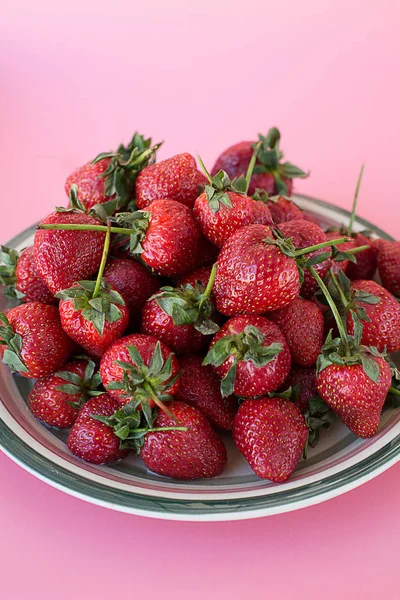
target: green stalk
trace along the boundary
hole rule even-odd
[[[175,431],[187,431],[189,427],[182,427],[179,426],[175,427],[170,427],[152,428],[148,429],[146,428],[142,428],[134,429],[135,433],[150,433],[154,432]]]
[[[361,252],[370,248],[370,246],[368,245],[364,245],[362,246],[357,247],[353,249],[351,249],[346,251],[347,254],[355,254]]]
[[[360,187],[362,178],[363,177],[364,165],[362,165],[356,187],[353,203],[352,212],[350,217],[349,226],[349,232],[352,233],[354,222],[356,212],[356,208],[358,197]]]
[[[173,413],[167,408],[163,402],[161,402],[155,393],[150,384],[146,383],[145,382],[144,387],[144,388],[149,395],[150,397],[158,407],[160,409],[170,418],[177,423],[177,419]]]
[[[200,164],[202,170],[204,174],[208,180],[211,185],[213,183],[212,178],[210,174],[204,164],[200,156],[197,157]]]
[[[254,150],[245,176],[246,182],[245,194],[247,195],[251,179],[255,165],[258,153],[260,148],[262,144],[262,141],[259,141],[256,145],[255,149]]]
[[[335,288],[339,295],[344,307],[346,308],[348,304],[348,302],[338,281],[334,272],[332,268],[330,268],[329,271],[330,276]]]
[[[70,231],[68,230],[85,231],[93,231],[108,232],[108,227],[103,225],[79,224],[41,224],[36,228],[46,230],[63,230]],[[110,227],[110,232],[119,234],[128,235],[132,235],[132,230],[128,228]]]
[[[348,238],[344,237],[333,240],[329,240],[306,248],[299,249],[295,251],[295,255],[296,257],[313,252],[322,248],[323,248],[334,245],[338,245],[347,241],[348,241]]]
[[[349,346],[346,332],[344,326],[337,308],[325,284],[321,278],[312,266],[308,268],[310,272],[318,284],[326,299],[332,312],[336,322],[339,331],[340,337],[345,348],[346,356],[350,356],[350,350]]]
[[[107,232],[105,238],[102,257],[97,277],[96,282],[95,288],[92,295],[92,299],[97,297],[100,290],[101,284],[102,279],[107,260],[110,244],[111,233],[110,231],[111,227],[110,226],[110,222],[108,222]]]
[[[205,290],[201,297],[199,304],[199,308],[201,309],[201,308],[204,303],[209,297],[211,293],[215,278],[217,270],[217,264],[215,263],[212,268],[208,282]]]
[[[393,387],[391,387],[390,386],[388,394],[389,393],[394,394],[394,395],[399,396],[400,396],[400,391]]]

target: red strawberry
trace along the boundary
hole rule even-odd
[[[241,315],[233,318],[226,322],[213,339],[208,353],[204,361],[205,365],[211,364],[221,381],[221,391],[224,397],[233,393],[239,396],[247,397],[264,395],[277,390],[287,377],[291,367],[291,357],[289,348],[282,333],[277,326],[266,318],[252,315]]]
[[[378,261],[377,259],[379,273],[384,287],[395,296],[400,297],[400,242],[396,241],[392,242],[387,241],[379,244]]]
[[[79,280],[88,279],[98,271],[100,265],[105,237],[106,226],[103,231],[93,231],[38,229],[35,235],[34,248],[36,267],[39,275],[53,294],[69,287]],[[62,225],[103,226],[102,222],[93,217],[81,212],[55,212],[48,216],[40,223],[39,228],[44,225],[53,226]]]
[[[188,355],[181,357],[180,362],[181,369],[179,389],[175,396],[176,400],[181,401],[196,407],[202,412],[213,425],[222,429],[231,429],[233,418],[237,410],[238,403],[234,396],[222,397],[220,389],[220,383],[211,366],[204,366],[202,357],[197,355]]]
[[[204,286],[206,286],[210,278],[213,267],[213,264],[207,266],[196,269],[188,274],[180,278],[177,283],[179,287],[188,284],[195,286],[197,282],[198,282]]]
[[[322,243],[327,241],[327,236],[319,226],[306,220],[297,220],[281,224],[280,229],[284,236],[291,239],[294,246],[299,249]],[[304,281],[301,287],[301,294],[307,296],[312,295],[318,287],[315,281],[308,271],[306,270],[304,274]],[[313,266],[322,279],[325,277],[331,264],[330,258],[327,259]],[[324,248],[308,254],[308,258],[311,259],[319,255],[327,254],[330,248]]]
[[[53,306],[35,302],[30,302],[13,308],[7,312],[7,318],[4,313],[0,313],[0,351],[4,363],[8,365],[11,369],[28,378],[44,377],[58,369],[66,362],[73,348],[72,342],[62,330],[58,309]]]
[[[127,450],[120,448],[120,439],[115,433],[112,427],[93,417],[95,416],[108,417],[114,414],[119,408],[118,402],[105,393],[99,396],[91,399],[83,406],[69,434],[67,441],[67,446],[74,455],[90,463],[99,464],[109,464],[120,460],[128,454]]]
[[[159,163],[148,166],[141,172],[137,178],[136,185],[136,200],[138,208],[143,209],[147,208],[154,200],[169,199],[179,202],[190,208],[192,208],[198,194],[199,178],[195,159],[189,153],[182,153],[174,156]]]
[[[187,284],[178,288],[163,287],[160,292],[148,300],[143,308],[142,317],[141,332],[149,335],[153,335],[166,344],[177,354],[197,352],[208,342],[208,337],[218,331],[218,326],[212,321],[215,311],[214,303],[210,296],[215,275],[216,267],[211,273],[207,288],[200,283],[193,285]]]
[[[140,263],[130,258],[115,258],[108,261],[104,274],[104,278],[111,287],[122,295],[129,309],[130,321],[131,326],[136,327],[140,326],[140,320],[141,312],[146,301],[160,289],[160,282],[158,278],[154,276]]]
[[[289,375],[280,389],[285,390],[291,387],[293,388],[298,387],[298,395],[294,402],[301,411],[302,413],[307,412],[309,400],[317,396],[318,392],[316,386],[316,372],[315,367],[302,367],[297,365],[293,365]]]
[[[361,233],[353,234],[353,239],[354,247],[358,247],[366,245],[370,246],[369,248],[357,253],[355,256],[356,262],[349,262],[348,268],[346,269],[346,273],[349,278],[353,280],[364,279],[371,279],[374,277],[377,267],[377,250],[372,241],[372,240]],[[343,250],[342,246],[339,250]]]
[[[386,352],[390,353],[400,351],[400,305],[394,296],[380,285],[374,281],[368,280],[353,281],[351,285],[352,299],[351,303],[347,308],[348,313],[347,320],[347,325],[349,334],[354,335],[354,323],[351,307],[354,306],[364,309],[362,313],[357,312],[359,317],[363,322],[363,326],[361,339],[361,343],[367,346],[373,346],[377,348],[379,352]]]
[[[26,248],[19,254],[16,250],[1,246],[0,259],[4,264],[0,266],[0,282],[6,286],[5,293],[8,297],[15,298],[22,298],[26,301],[37,301],[46,304],[57,304],[57,301],[37,273],[34,256],[34,250],[33,246]]]
[[[215,477],[221,474],[227,461],[226,449],[222,440],[213,429],[201,412],[196,408],[181,402],[174,401],[169,404],[170,409],[180,426],[187,427],[187,431],[155,431],[147,434],[140,454],[147,468],[154,473],[173,478],[186,480]],[[159,428],[176,426],[176,422],[161,411],[154,423],[155,427]]]
[[[281,196],[279,196],[275,199],[270,198],[267,203],[269,209],[273,220],[275,224],[278,224],[294,220],[303,219],[304,217],[303,211],[293,202],[290,200]]]
[[[159,145],[151,148],[151,139],[146,139],[136,132],[127,147],[120,145],[116,152],[103,153],[98,155],[95,159],[74,171],[67,179],[64,189],[69,197],[72,185],[76,185],[79,190],[79,199],[86,212],[98,204],[103,204],[116,198],[116,208],[121,208],[127,205],[129,201],[134,198],[136,178],[139,172],[151,162],[155,160],[155,152]]]
[[[258,154],[256,166],[255,170],[250,182],[249,195],[253,195],[256,189],[263,189],[270,195],[282,194],[285,195],[290,195],[292,191],[292,179],[295,177],[306,178],[308,175],[300,169],[292,164],[287,162],[283,163],[280,162],[283,157],[283,153],[279,150],[280,132],[275,127],[270,129],[266,136],[259,135],[259,139],[262,143],[261,149]],[[226,171],[231,179],[232,178],[245,174],[251,159],[255,142],[242,142],[227,149],[217,160],[212,171],[213,176],[220,170]]]
[[[155,337],[141,334],[133,334],[122,338],[109,347],[102,358],[100,366],[100,373],[103,384],[107,391],[123,405],[133,399],[137,406],[141,405],[145,411],[147,407],[151,408],[161,400],[167,400],[177,392],[179,385],[179,364],[175,356],[166,345],[159,341]]]
[[[99,373],[95,373],[95,364],[91,361],[78,360],[66,363],[60,370],[36,381],[28,397],[28,406],[35,417],[50,426],[61,428],[69,428],[74,423],[83,404],[90,395],[99,395],[97,389],[101,381]]]
[[[331,263],[331,267],[333,271],[337,276],[339,270],[342,270],[346,274],[351,263],[346,257],[342,260],[338,261],[332,260]],[[340,245],[340,251],[343,252],[354,249],[356,245],[353,239],[348,240]],[[339,238],[343,235],[340,231],[336,230],[332,230],[325,233],[327,240],[334,240]]]
[[[259,399],[250,399],[241,404],[233,422],[232,432],[235,443],[239,450],[244,456],[255,473],[260,477],[278,483],[287,480],[295,468],[304,450],[308,435],[308,428],[300,411],[291,401],[280,398],[261,398]]]
[[[324,318],[322,312],[315,303],[301,298],[296,298],[291,304],[277,311],[272,312],[268,314],[268,318],[275,323],[276,323],[284,335],[290,350],[293,361],[302,366],[310,366],[315,364],[323,346],[324,338]]]

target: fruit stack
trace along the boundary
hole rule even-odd
[[[313,216],[303,212],[291,199],[293,179],[309,175],[284,159],[276,127],[254,142],[242,142],[223,151],[211,172],[187,152],[156,163],[158,145],[136,133],[128,146],[100,155],[68,176],[65,188],[70,203],[44,218],[37,227],[33,246],[20,252],[2,246],[0,276],[6,294],[14,298],[14,307],[0,314],[0,349],[3,362],[19,376],[36,379],[27,402],[33,416],[52,428],[69,428],[67,447],[76,457],[90,463],[107,464],[124,459],[129,452],[139,454],[150,472],[177,479],[193,479],[219,476],[228,459],[221,431],[231,432],[235,444],[258,476],[277,483],[286,481],[309,446],[314,446],[334,418],[340,418],[355,435],[366,438],[376,434],[384,405],[400,396],[399,374],[387,354],[400,350],[400,243],[372,239],[365,233],[352,232],[361,174],[357,187],[350,222],[332,231],[324,231]],[[378,268],[383,287],[372,280]]]

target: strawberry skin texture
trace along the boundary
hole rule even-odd
[[[87,462],[95,464],[109,464],[120,460],[127,456],[128,451],[120,449],[120,440],[114,433],[111,427],[93,418],[91,415],[97,415],[110,416],[120,408],[118,402],[105,393],[89,400],[80,411],[76,420],[70,432],[66,443],[70,451],[79,458]]]
[[[36,381],[28,397],[28,405],[34,417],[50,426],[61,428],[68,428],[72,426],[78,415],[79,409],[72,407],[70,402],[75,402],[80,398],[80,394],[69,394],[56,389],[58,387],[67,383],[64,379],[54,374],[51,374],[46,377],[41,378]],[[87,361],[71,361],[62,366],[62,371],[66,371],[76,374],[83,379],[87,365]]]
[[[15,275],[16,275],[16,289],[25,295],[25,301],[34,301],[43,303],[57,305],[57,300],[51,293],[44,282],[40,277],[37,271],[36,266],[33,246],[30,246],[21,252],[17,263]]]
[[[317,377],[317,388],[321,397],[336,413],[350,430],[358,437],[365,438],[374,436],[379,428],[381,411],[391,384],[391,373],[389,365],[384,359],[374,357],[380,368],[380,374],[378,383],[374,383],[366,374],[362,366],[358,364],[349,366],[330,365],[321,371]]]
[[[240,407],[234,419],[232,428],[233,438],[238,449],[244,456],[252,469],[259,477],[277,483],[286,481],[294,470],[302,454],[308,435],[308,428],[300,411],[291,401],[279,398],[247,399]]]
[[[300,220],[291,221],[281,224],[280,229],[285,236],[292,239],[294,246],[298,249],[304,248],[327,241],[326,235],[319,226],[306,220]],[[304,281],[301,287],[301,295],[306,296],[313,295],[318,286],[312,275],[306,269],[304,275]],[[314,265],[314,269],[323,280],[328,272],[331,263],[331,259],[327,259],[319,264]],[[310,258],[329,251],[329,246],[311,253],[306,256]]]
[[[248,193],[250,195],[254,194],[257,188],[265,190],[268,194],[273,196],[278,194],[278,190],[272,173],[255,173],[252,177],[250,183]],[[292,180],[286,177],[282,177],[283,182],[287,185],[287,195],[291,196],[293,189],[293,184]]]
[[[193,217],[192,211],[181,203],[168,199],[153,201],[146,209],[152,216],[144,238],[141,243],[143,250],[141,257],[147,266],[154,270],[159,275],[171,277],[179,277],[198,266],[198,251],[200,242],[202,238],[200,229]]]
[[[213,429],[205,417],[197,408],[178,401],[173,401],[168,404],[169,409],[175,416],[180,426],[187,427],[187,431],[154,432],[146,435],[145,441],[140,453],[145,465],[150,471],[167,477],[184,480],[215,477],[221,474],[227,461],[227,453],[223,441]],[[154,427],[173,427],[177,424],[161,411],[154,423]]]
[[[141,333],[154,336],[165,344],[177,354],[190,353],[194,353],[198,351],[206,345],[209,338],[196,330],[193,324],[183,325],[176,325],[173,320],[157,303],[156,299],[150,299],[145,304],[142,313]]]
[[[221,251],[217,261],[218,268],[213,288],[217,310],[227,316],[233,316],[239,313],[250,313],[259,314],[279,309],[290,303],[298,296],[300,289],[299,275],[296,263],[293,259],[284,255],[276,246],[265,243],[263,239],[272,237],[270,227],[261,225],[251,225],[241,229],[231,236]]]
[[[140,325],[140,315],[146,300],[159,291],[160,285],[159,279],[150,273],[143,265],[136,261],[129,258],[114,258],[109,261],[104,272],[104,278],[110,286],[122,295],[129,309],[130,322],[130,326],[138,328]]]
[[[293,202],[283,197],[279,197],[279,199],[275,202],[270,200],[267,204],[275,224],[278,224],[290,221],[304,218],[303,211]]]
[[[299,386],[299,393],[295,403],[302,413],[306,412],[308,408],[308,403],[310,399],[317,396],[318,394],[316,382],[316,371],[315,367],[302,367],[297,365],[293,365],[288,377],[285,381],[281,388],[281,391],[285,391],[290,387]]]
[[[360,233],[357,233],[353,238],[354,247],[357,247],[365,245],[369,245],[369,248],[356,254],[356,263],[349,262],[346,272],[347,276],[352,280],[367,279],[371,279],[374,277],[377,267],[377,249],[374,245],[372,240]]]
[[[199,182],[199,175],[194,157],[187,153],[183,153],[144,168],[138,176],[136,182],[136,202],[139,209],[146,209],[154,200],[165,199],[167,198],[181,203],[190,208],[192,208],[198,194]]]
[[[153,336],[138,334],[132,334],[121,338],[107,349],[102,358],[100,365],[100,374],[105,389],[111,381],[121,381],[123,377],[123,369],[114,362],[117,360],[134,364],[132,362],[127,349],[130,345],[134,345],[141,355],[145,365],[149,365],[156,345],[158,340]],[[129,399],[124,395],[123,391],[117,390],[107,392],[121,404],[125,404]],[[172,359],[172,371],[171,380],[179,371],[179,362],[173,354]],[[165,361],[172,352],[166,345],[161,342],[161,346],[162,356]],[[173,396],[179,388],[179,378],[177,381],[169,388],[168,393]]]
[[[181,372],[179,389],[175,397],[178,400],[198,408],[213,425],[221,429],[231,430],[233,419],[237,411],[238,405],[237,399],[233,396],[223,398],[220,391],[220,383],[211,366],[202,366],[203,357],[196,355],[187,355],[180,359]]]
[[[101,358],[107,348],[123,335],[129,321],[129,312],[126,305],[117,305],[121,313],[121,317],[116,321],[112,323],[105,321],[103,334],[99,333],[92,322],[84,318],[81,310],[75,310],[73,300],[60,300],[59,309],[62,327],[66,334],[89,353],[93,358]]]
[[[65,183],[65,192],[69,198],[71,185],[73,184],[77,185],[79,192],[79,200],[88,212],[94,205],[104,203],[112,198],[105,195],[105,185],[106,179],[102,176],[110,162],[110,158],[105,158],[92,165],[91,162],[89,162],[80,167],[70,174]]]
[[[200,282],[204,286],[206,287],[210,277],[212,269],[212,265],[208,265],[210,266],[201,267],[195,270],[183,277],[178,280],[177,286],[182,286],[188,284],[195,286],[196,282]]]
[[[98,270],[100,265],[105,237],[105,233],[98,231],[67,231],[38,229],[35,234],[34,248],[36,267],[39,275],[53,294],[70,287],[77,281],[90,279]],[[63,212],[50,214],[40,224],[76,224],[103,225],[99,220],[83,213]]]
[[[384,287],[395,296],[400,297],[400,241],[391,242],[385,240],[378,245],[379,250],[378,253],[378,270]]]
[[[201,194],[197,199],[194,206],[193,213],[195,218],[199,224],[204,235],[208,240],[218,247],[221,248],[228,238],[236,231],[244,226],[252,224],[264,224],[268,225],[272,223],[272,217],[269,209],[266,204],[243,195],[231,192],[226,192],[232,205],[231,208],[221,203],[219,210],[215,213],[211,210],[209,202],[205,193]]]
[[[281,343],[283,347],[282,351],[278,354],[268,363],[261,367],[256,367],[252,362],[240,360],[237,365],[234,393],[238,396],[248,397],[264,395],[277,390],[285,380],[289,373],[291,365],[291,354],[283,334],[276,325],[264,317],[251,315],[239,315],[226,322],[213,338],[210,347],[214,345],[217,341],[225,336],[243,332],[247,324],[258,328],[265,337],[262,346],[269,346],[272,342]],[[232,355],[218,367],[213,367],[215,372],[220,379],[224,378],[234,361],[234,356]]]
[[[23,377],[32,378],[37,378],[46,376],[58,369],[67,361],[74,347],[73,343],[62,329],[58,309],[54,306],[44,304],[37,302],[30,302],[13,308],[7,312],[7,317],[12,328],[22,339],[21,359],[29,371],[20,373]],[[0,346],[0,352],[2,356],[6,346]]]
[[[294,300],[291,304],[277,311],[268,314],[267,317],[277,325],[284,335],[291,352],[293,361],[302,366],[310,366],[315,364],[320,353],[324,340],[324,318],[322,312],[315,303],[299,297]]]
[[[359,303],[361,304],[371,321],[362,322],[363,326],[361,343],[367,346],[375,346],[381,352],[385,351],[389,353],[400,351],[400,305],[394,296],[384,288],[374,281],[368,280],[361,280],[352,282],[351,290],[362,290],[380,298],[380,302],[376,304]],[[348,333],[353,336],[354,330],[354,324],[351,313],[348,313],[347,320]]]

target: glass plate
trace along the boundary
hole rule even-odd
[[[383,414],[379,432],[374,438],[366,440],[356,438],[339,420],[335,421],[330,430],[324,433],[317,448],[310,450],[308,460],[301,460],[289,481],[282,484],[274,484],[258,478],[251,470],[227,434],[225,439],[229,457],[226,471],[219,478],[189,482],[174,481],[148,472],[139,457],[131,457],[113,467],[89,465],[72,456],[65,445],[66,432],[49,429],[34,419],[27,408],[26,401],[31,385],[30,381],[18,376],[12,376],[6,367],[0,364],[0,446],[9,457],[38,478],[76,497],[110,508],[134,514],[167,519],[217,521],[259,517],[293,510],[314,504],[343,493],[371,479],[398,461],[400,446],[400,411],[388,410]],[[349,215],[347,211],[305,196],[294,196],[300,207],[316,216],[323,226],[348,222]],[[8,245],[21,250],[32,243],[35,226],[12,239]],[[358,218],[355,222],[355,230],[370,229],[378,238],[393,239],[368,222]],[[0,308],[4,310],[5,300],[0,298]]]

